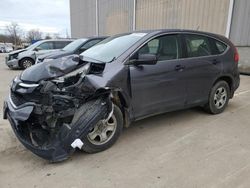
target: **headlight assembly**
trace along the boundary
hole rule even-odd
[[[17,59],[18,55],[18,53],[14,54],[13,54],[9,56],[9,58],[10,60]]]

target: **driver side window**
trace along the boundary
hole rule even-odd
[[[38,46],[39,49],[44,50],[48,50],[53,49],[53,43],[51,42],[45,42],[41,44]]]
[[[158,61],[170,60],[177,59],[180,57],[180,51],[178,37],[177,35],[164,35],[166,36],[161,36],[154,39],[153,39],[147,43],[140,49],[138,50],[137,55],[139,56],[143,54],[154,54],[158,57]]]

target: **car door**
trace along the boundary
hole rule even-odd
[[[222,66],[221,61],[222,61],[221,57],[216,55],[216,51],[214,42],[210,37],[202,35],[192,34],[183,34],[184,43],[186,47],[186,56],[185,63],[186,61],[185,69],[187,77],[187,91],[188,95],[187,100],[187,105],[191,105],[205,103],[208,99],[209,93],[215,79],[220,73],[222,69],[221,66]]]
[[[153,65],[129,65],[130,73],[131,90],[132,98],[132,103],[134,118],[138,119],[148,115],[151,115],[173,110],[176,109],[183,108],[186,98],[186,80],[182,78],[184,78],[183,74],[185,74],[184,69],[184,62],[178,59],[182,56],[179,35],[175,34],[176,35],[165,35],[155,38],[151,40],[147,43],[135,53],[132,58],[137,58],[135,57],[141,54],[156,54],[158,58],[157,64]]]

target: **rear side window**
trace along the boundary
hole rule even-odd
[[[224,53],[227,48],[227,47],[228,46],[223,43],[219,41],[215,40],[214,39],[217,50],[217,53],[215,54],[220,54]]]
[[[209,38],[204,36],[196,35],[185,35],[185,40],[187,48],[187,56],[190,57],[198,57],[207,56],[212,54],[212,52],[209,41]]]
[[[71,42],[73,41],[55,41],[54,44],[54,49],[62,49],[63,48]]]

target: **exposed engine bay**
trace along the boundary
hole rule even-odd
[[[12,127],[20,141],[29,149],[34,153],[43,158],[55,162],[67,159],[70,154],[77,148],[81,149],[82,143],[81,138],[87,134],[99,121],[104,121],[112,115],[112,107],[111,90],[107,88],[96,89],[94,84],[86,78],[86,74],[101,74],[105,67],[105,63],[94,63],[80,60],[77,56],[70,56],[63,60],[61,59],[56,62],[44,65],[36,65],[36,73],[34,76],[33,67],[23,72],[21,76],[16,77],[13,81],[11,88],[9,99],[5,103],[5,107],[4,116],[10,120]],[[32,75],[32,79],[29,79]]]

